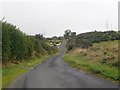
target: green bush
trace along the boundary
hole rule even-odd
[[[35,36],[31,36],[27,35],[24,33],[20,31],[20,29],[15,26],[11,24],[6,22],[2,22],[2,57],[3,63],[14,61],[19,61],[26,58],[32,57],[34,55],[40,55],[47,54],[51,54],[52,51],[54,51],[54,48],[51,47],[47,44],[48,42],[43,36],[42,34],[36,34]]]

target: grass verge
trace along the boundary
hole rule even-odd
[[[110,79],[114,81],[119,81],[120,80],[120,76],[118,75],[118,71],[119,69],[115,67],[111,67],[107,65],[101,64],[101,63],[90,60],[87,60],[81,56],[80,57],[80,53],[77,53],[73,52],[75,53],[69,52],[71,53],[67,53],[64,57],[64,61],[70,65],[71,66],[80,70],[80,69],[91,72],[98,75],[103,77],[106,78]]]
[[[2,87],[2,68],[0,66],[0,90]]]
[[[37,65],[44,61],[47,57],[49,57],[47,54],[46,56],[38,57],[34,57],[31,59],[25,60],[23,61],[18,64],[11,64],[13,65],[10,64],[2,67],[2,72],[1,71],[0,73],[2,73],[2,83],[2,87],[6,87],[11,84],[11,82],[17,78],[17,77],[26,72],[31,68],[32,68]]]

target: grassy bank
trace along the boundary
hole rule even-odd
[[[43,61],[48,57],[49,57],[47,54],[46,56],[38,57],[33,57],[32,59],[24,60],[18,64],[8,64],[5,66],[3,66],[2,71],[2,87],[6,87],[11,84],[12,81],[14,80],[23,73],[27,72],[30,68],[32,68],[37,65]]]
[[[106,42],[96,43],[91,48],[85,49],[84,50],[79,48],[80,49],[76,49],[71,51],[64,56],[64,61],[73,67],[79,69],[80,71],[80,69],[91,72],[92,73],[94,73],[105,78],[111,79],[115,81],[119,81],[120,77],[118,74],[118,50],[117,52],[118,48],[118,41],[110,41]]]
[[[2,68],[0,66],[0,90],[2,87]]]

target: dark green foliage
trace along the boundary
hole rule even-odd
[[[0,64],[2,60],[2,23],[0,21]]]
[[[119,33],[115,31],[111,31],[99,32],[95,31],[96,32],[93,32],[84,33],[77,35],[77,39],[83,38],[81,39],[86,39],[93,43],[97,43],[103,41],[116,40],[120,40],[120,38]]]
[[[65,32],[64,37],[65,39],[69,39],[71,35],[71,30],[69,29],[67,30],[65,30],[64,34]]]
[[[74,47],[74,45],[73,44],[69,44],[68,46],[67,44],[67,50],[69,51],[73,49]]]
[[[5,23],[2,23],[2,57],[3,61],[7,61],[11,56],[10,57],[11,53],[10,48],[11,50],[10,46],[11,48],[10,43],[11,45],[10,41],[10,37],[11,25],[9,24],[6,25],[6,21]],[[9,27],[9,28],[8,29],[8,27]]]
[[[2,57],[3,63],[5,63],[11,61],[16,61],[31,57],[34,55],[52,54],[52,51],[54,51],[54,48],[50,47],[47,43],[48,41],[44,38],[42,34],[37,34],[34,36],[29,36],[20,31],[19,28],[18,28],[15,26],[11,24],[6,22],[2,22]]]
[[[67,42],[67,46],[68,50],[70,50],[74,48],[75,47],[87,48],[92,46],[93,43],[98,43],[104,41],[105,41],[120,40],[120,32],[118,31],[119,32],[113,31],[109,31],[101,32],[96,31],[92,32],[84,33],[76,35],[76,33],[74,32],[69,32],[71,33],[69,37],[69,40]]]

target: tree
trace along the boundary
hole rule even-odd
[[[44,39],[43,34],[37,34],[34,36],[40,40]]]
[[[71,32],[71,37],[74,38],[75,38],[76,34],[76,32]]]
[[[36,34],[35,36],[31,36],[27,35],[21,31],[19,30],[21,29],[17,28],[18,27],[6,22],[2,22],[2,59],[3,63],[11,62],[15,61],[14,62],[22,61],[20,60],[26,60],[26,58],[29,58],[33,56],[34,55],[52,54],[54,52],[55,54],[56,49],[51,47],[50,46],[48,43],[48,41],[44,38],[42,34]]]
[[[71,35],[71,30],[69,29],[67,30],[65,30],[64,35],[64,37],[65,39],[69,39]]]

